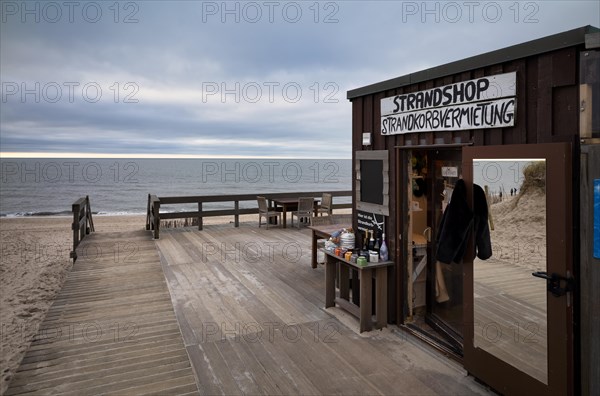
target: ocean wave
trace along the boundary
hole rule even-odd
[[[94,215],[103,216],[139,216],[144,215],[148,214],[144,211],[145,212],[135,211],[132,212],[128,211],[123,211],[109,212],[101,211],[99,212],[94,214]]]
[[[24,212],[4,213],[0,213],[0,217],[10,218],[33,217],[38,217],[61,216],[63,217],[68,216],[72,216],[72,211],[41,211],[39,212]],[[97,212],[92,211],[92,216],[125,216],[140,215],[144,215],[147,213],[138,211],[134,212],[121,211],[117,212],[105,212],[101,211]]]
[[[24,212],[4,213],[0,213],[0,217],[5,217],[9,218],[14,217],[23,217],[46,216],[68,216],[72,215],[72,211],[60,211],[56,212],[48,211],[42,211],[38,212]]]

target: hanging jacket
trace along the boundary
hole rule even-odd
[[[486,198],[483,190],[479,185],[473,184],[473,211],[469,207],[467,202],[466,187],[465,182],[461,179],[456,182],[451,200],[443,214],[438,230],[436,259],[447,264],[454,262],[459,263],[463,259],[472,225],[475,235],[474,243],[476,256],[484,261],[492,255],[490,235],[488,223],[488,211]]]

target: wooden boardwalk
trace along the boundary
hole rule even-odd
[[[79,257],[62,291],[50,310],[6,394],[228,394],[354,394],[433,395],[440,394],[481,395],[490,393],[470,377],[460,365],[404,333],[393,325],[381,331],[358,333],[358,320],[336,308],[324,309],[324,269],[310,267],[310,232],[306,229],[259,229],[256,223],[242,224],[238,229],[230,225],[206,226],[204,232],[192,228],[164,230],[159,240],[153,241],[150,232],[92,234],[78,249]]]
[[[461,366],[402,332],[394,325],[380,331],[358,334],[358,320],[335,308],[324,309],[324,267],[312,269],[310,263],[311,233],[305,229],[258,228],[256,223],[241,224],[239,229],[230,225],[206,226],[203,232],[192,229],[164,230],[157,243],[187,350],[198,380],[200,394],[387,394],[392,395],[487,394],[487,390],[470,378]]]
[[[532,269],[522,268],[500,260],[490,259],[485,261],[478,260],[475,262],[476,278],[474,285],[475,300],[474,317],[474,344],[544,383],[548,382],[547,317],[547,294],[546,282],[532,276]]]
[[[94,233],[88,236],[77,249],[79,256],[66,281],[64,286],[48,313],[36,337],[11,383],[5,395],[26,394],[197,394],[195,378],[184,346],[154,242],[149,231],[124,233]]]

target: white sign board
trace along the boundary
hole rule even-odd
[[[514,125],[516,98],[516,72],[484,77],[422,91],[385,98],[381,100],[381,134],[386,135],[415,132],[472,129],[508,127]]]
[[[381,134],[386,135],[416,132],[495,128],[514,126],[516,98],[485,102],[472,103],[455,106],[449,106],[386,116],[381,118]]]
[[[458,177],[458,168],[456,167],[442,167],[441,171],[442,175],[442,177]]]

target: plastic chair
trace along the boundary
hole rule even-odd
[[[261,196],[257,196],[257,199],[259,211],[259,229],[261,226],[261,221],[264,216],[266,219],[266,228],[269,229],[269,219],[273,217],[279,217],[279,224],[283,224],[281,223],[282,217],[281,218],[282,213],[275,211],[270,211],[268,207],[266,198]]]
[[[300,228],[301,220],[306,219],[306,224],[311,224],[312,217],[313,211],[313,207],[314,199],[311,197],[300,197],[298,203],[298,209],[292,212],[291,220],[292,228],[294,224],[294,216],[298,217],[298,228]]]
[[[332,194],[328,193],[323,193],[322,196],[321,203],[317,211],[317,215],[320,214],[326,213],[327,215],[331,215],[332,213]]]

